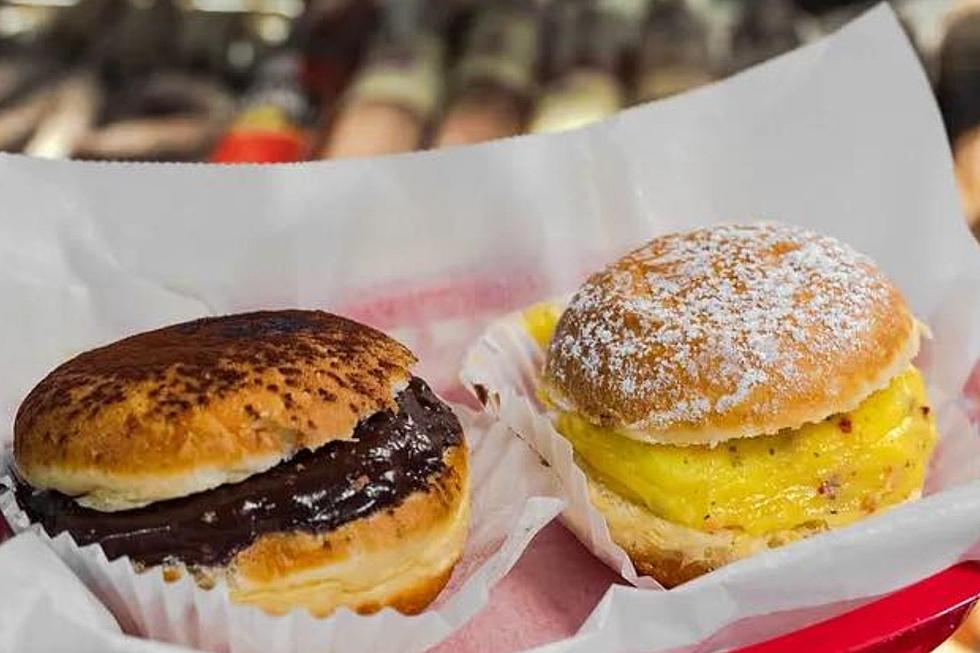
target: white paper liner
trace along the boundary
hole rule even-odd
[[[561,519],[591,551],[625,579],[638,587],[662,588],[654,579],[640,576],[624,550],[613,542],[603,517],[591,504],[585,475],[575,462],[573,447],[555,428],[548,410],[538,401],[537,390],[546,352],[526,329],[523,311],[517,311],[495,320],[466,354],[460,380],[478,397],[486,398],[485,409],[524,439],[548,461],[558,480],[561,496],[567,503]],[[937,449],[926,484],[927,491],[937,491],[980,478],[980,447],[975,426],[971,424],[960,401],[941,401],[935,403],[937,421],[944,436]],[[557,299],[546,302],[560,313],[568,299]],[[949,394],[938,388],[930,388],[932,398],[941,398]],[[933,370],[925,367],[924,371],[928,377]]]
[[[490,424],[486,417],[458,409],[470,449],[472,496],[472,517],[466,549],[447,587],[428,610],[410,617],[388,608],[367,617],[343,608],[325,619],[317,619],[300,609],[283,616],[271,616],[256,608],[231,603],[223,583],[211,590],[201,590],[187,573],[175,582],[165,582],[159,567],[138,574],[127,557],[109,561],[99,545],[78,546],[66,532],[52,538],[38,525],[31,525],[9,490],[0,494],[0,511],[17,534],[29,530],[45,541],[85,584],[109,608],[125,632],[200,649],[224,653],[307,653],[311,651],[393,653],[422,651],[440,642],[475,614],[487,602],[491,587],[510,570],[535,534],[561,511],[562,501],[552,497],[552,479],[534,453],[501,424]]]
[[[567,504],[561,519],[591,552],[642,591],[613,586],[583,626],[580,636],[565,643],[549,645],[542,650],[664,650],[695,642],[736,619],[784,610],[822,606],[822,610],[791,613],[780,622],[783,629],[808,623],[818,613],[828,618],[859,599],[894,590],[964,559],[980,559],[980,441],[976,425],[969,420],[964,398],[945,399],[954,394],[949,387],[929,386],[941,439],[932,460],[926,482],[926,499],[894,508],[845,528],[753,556],[707,575],[659,598],[662,588],[653,578],[640,576],[624,550],[613,541],[603,517],[591,504],[585,475],[575,463],[572,445],[555,429],[548,410],[539,402],[536,391],[546,352],[528,332],[522,310],[495,320],[467,353],[460,377],[466,387],[485,401],[485,409],[531,445],[547,460],[557,477],[558,491]],[[940,363],[946,360],[950,344],[932,343],[938,354],[916,361],[927,378],[945,378]],[[932,316],[937,326],[952,319],[967,305],[980,301],[980,295],[964,303],[961,298],[939,308]],[[699,618],[678,628],[676,614],[703,609],[710,618]],[[736,611],[722,609],[740,591],[747,593]],[[568,298],[548,301],[560,313]],[[767,633],[767,626],[758,625],[757,633]],[[708,608],[709,599],[719,604]]]
[[[659,588],[659,584],[650,577],[640,577],[625,551],[613,542],[604,518],[590,503],[586,476],[575,463],[572,445],[554,429],[548,413],[538,400],[536,392],[546,353],[525,328],[523,312],[513,312],[493,322],[464,358],[461,380],[476,396],[485,399],[485,408],[527,442],[547,460],[558,481],[561,495],[567,503],[561,519],[589,550],[630,583],[642,587]],[[551,304],[560,310],[566,302],[552,299]]]

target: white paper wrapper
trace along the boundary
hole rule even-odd
[[[632,584],[642,587],[660,588],[659,584],[648,577],[640,577],[624,551],[613,542],[604,519],[590,504],[586,478],[574,461],[574,453],[570,443],[556,431],[546,410],[537,399],[536,389],[546,353],[527,331],[523,312],[518,311],[494,321],[465,357],[461,375],[464,385],[477,396],[486,399],[486,409],[524,439],[548,461],[559,482],[560,493],[567,503],[561,517],[564,522],[593,553]],[[560,311],[564,300],[548,301]]]
[[[528,332],[523,311],[506,315],[492,323],[466,356],[461,374],[464,384],[477,396],[486,398],[486,409],[531,445],[550,465],[558,480],[561,496],[567,502],[562,517],[566,524],[591,551],[631,583],[639,587],[661,588],[652,578],[639,576],[625,552],[613,542],[602,516],[590,503],[585,475],[575,463],[572,445],[554,428],[550,414],[536,397],[545,351]],[[967,482],[980,511],[980,484],[969,483],[980,478],[980,442],[975,424],[971,424],[962,401],[949,400],[936,403],[937,419],[942,435],[926,482],[927,492],[936,494],[935,502],[927,511],[937,523],[928,522],[923,526],[930,531],[938,530],[940,539],[963,526],[948,516],[948,505],[962,509],[964,500],[961,494],[942,496],[942,492]],[[868,537],[879,538],[882,519],[888,527],[891,519],[899,519],[906,506],[874,520],[868,520],[848,530],[865,532]],[[976,526],[975,539],[948,544],[961,547],[960,555],[967,555],[974,543],[980,543],[980,525]],[[958,304],[951,303],[937,312],[937,320],[942,321],[959,311]],[[931,396],[955,396],[955,388],[930,387]],[[930,378],[941,371],[933,369],[934,360],[926,359],[920,368]],[[889,526],[897,537],[902,537],[906,526]],[[560,312],[565,303],[561,300],[547,301]],[[935,344],[937,351],[945,348],[940,344]]]
[[[384,652],[423,651],[442,640],[473,616],[487,601],[490,588],[511,568],[534,535],[561,511],[561,500],[546,497],[551,491],[551,476],[545,472],[538,459],[501,424],[490,426],[485,419],[462,412],[471,453],[471,481],[474,487],[472,523],[465,553],[446,589],[426,612],[408,617],[390,608],[366,617],[344,609],[325,619],[315,619],[302,610],[280,617],[270,616],[255,608],[231,603],[222,584],[209,591],[199,589],[188,573],[172,584],[165,582],[159,568],[137,573],[127,557],[108,561],[99,545],[79,547],[67,533],[51,539],[40,526],[31,525],[9,491],[0,494],[0,510],[16,532],[32,532],[47,544],[111,611],[126,632],[209,651],[248,653],[328,651],[369,651]],[[4,592],[0,599],[0,614],[15,610],[20,601],[17,592]],[[60,608],[61,597],[50,595],[52,610]]]
[[[34,534],[27,531],[0,547],[0,583],[5,589],[0,616],[0,632],[3,636],[0,650],[21,653],[46,653],[69,650],[73,653],[187,653],[187,649],[124,635],[112,615],[85,587],[65,564]],[[6,597],[16,595],[16,601]]]
[[[545,650],[713,651],[744,645],[840,612],[862,600],[895,590],[959,561],[980,558],[980,437],[967,415],[961,393],[980,344],[980,256],[958,210],[944,135],[922,75],[902,75],[899,61],[913,69],[912,53],[887,9],[879,8],[828,40],[664,107],[660,130],[671,125],[684,136],[666,141],[673,146],[687,138],[702,147],[681,160],[683,183],[655,166],[649,183],[636,188],[623,222],[634,227],[635,243],[666,231],[702,226],[717,219],[744,220],[761,216],[795,222],[838,237],[872,256],[898,284],[935,335],[916,361],[926,377],[942,437],[926,480],[926,498],[831,533],[744,560],[666,593],[652,579],[639,577],[627,556],[611,539],[602,516],[590,505],[584,473],[574,464],[571,445],[556,432],[534,393],[544,352],[527,332],[519,311],[494,321],[467,354],[461,375],[464,385],[489,397],[488,410],[524,438],[552,465],[568,505],[562,519],[591,551],[638,588],[612,587],[574,640],[550,646]],[[848,176],[867,173],[865,165],[874,169],[871,182],[853,183]],[[725,106],[728,130],[719,125],[713,108]],[[666,202],[675,210],[662,220],[665,200],[656,193],[674,194]],[[702,118],[698,138],[688,132]],[[682,198],[668,184],[683,184]],[[769,180],[766,186],[751,179],[754,174]],[[684,104],[684,117],[669,110]]]

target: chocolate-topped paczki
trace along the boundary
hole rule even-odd
[[[232,599],[278,613],[300,606],[322,616],[343,605],[367,613],[389,605],[409,614],[423,609],[443,587],[461,553],[468,520],[468,476],[466,450],[458,419],[409,368],[416,361],[410,351],[378,331],[324,312],[277,311],[204,319],[134,336],[74,358],[53,371],[24,400],[15,423],[16,498],[22,510],[52,536],[67,531],[79,545],[98,543],[110,559],[126,556],[143,569],[161,565],[171,575],[188,568],[203,586],[224,579]]]

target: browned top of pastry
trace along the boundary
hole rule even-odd
[[[393,407],[395,394],[407,384],[415,358],[407,348],[374,329],[325,312],[290,310],[259,312],[198,320],[140,334],[80,355],[58,367],[33,389],[20,407],[15,424],[15,458],[21,474],[35,487],[56,489],[79,498],[80,503],[104,510],[115,510],[200,491],[268,469],[300,449],[314,449],[331,441],[350,437],[357,423],[382,409]]]

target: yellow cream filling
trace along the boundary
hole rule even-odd
[[[707,532],[728,529],[759,535],[803,527],[843,526],[871,513],[906,500],[921,489],[927,464],[937,437],[921,374],[912,366],[850,412],[833,416],[821,422],[767,436],[727,441],[715,447],[645,444],[610,430],[598,428],[572,413],[558,412],[555,427],[571,442],[582,467],[619,494],[645,506],[663,519]],[[538,343],[547,344],[558,317],[554,307],[538,306],[525,313],[525,326]]]

